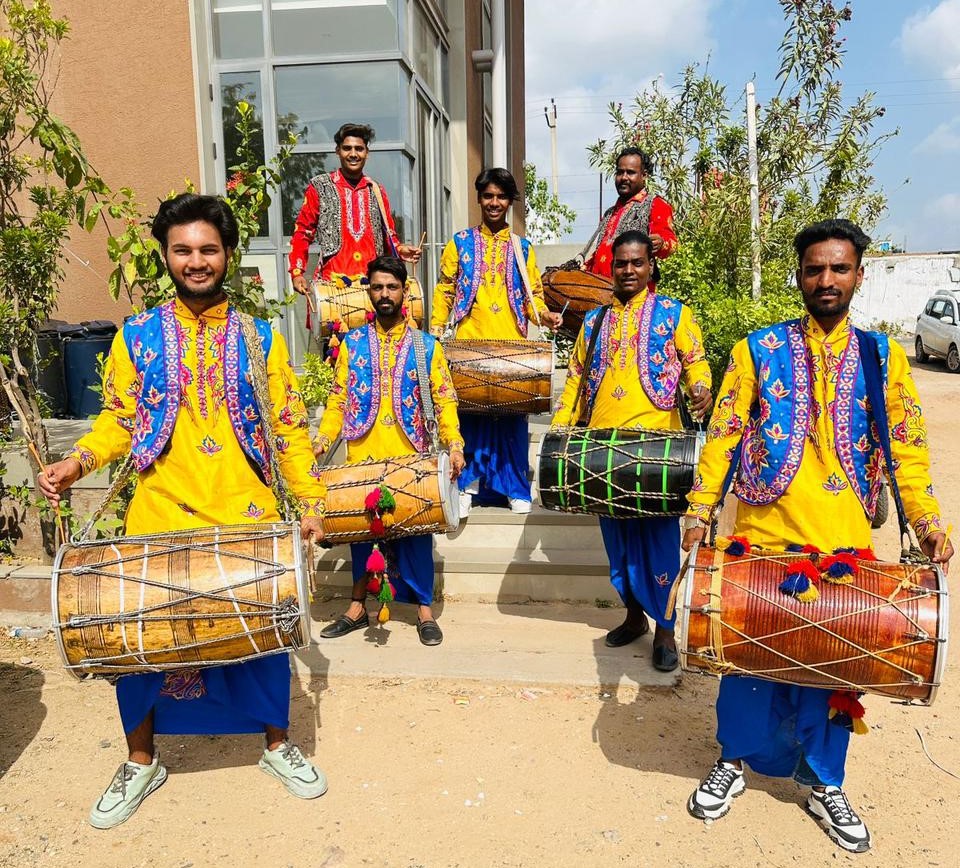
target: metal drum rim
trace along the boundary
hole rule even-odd
[[[937,597],[938,601],[937,610],[937,618],[938,634],[936,640],[935,660],[931,688],[929,694],[920,704],[927,706],[932,705],[936,697],[947,667],[947,663],[949,643],[949,625],[950,621],[949,590],[946,576],[939,564],[932,564],[937,581]]]
[[[56,638],[58,650],[64,667],[75,680],[80,681],[85,680],[84,676],[69,663],[63,637],[63,632],[60,626],[61,622],[58,597],[62,560],[67,552],[79,547],[71,543],[63,543],[58,549],[52,566],[51,579],[51,602],[52,624]]]
[[[459,525],[460,519],[459,486],[456,481],[449,478],[450,462],[449,453],[445,451],[437,452],[438,486],[444,517],[447,523],[446,533],[453,532]]]

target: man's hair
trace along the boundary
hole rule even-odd
[[[620,159],[626,156],[636,156],[640,158],[643,170],[646,175],[652,175],[654,170],[653,162],[649,155],[639,148],[631,146],[623,149],[618,154],[615,162],[615,166],[619,163]]]
[[[512,203],[519,198],[519,191],[516,181],[511,173],[503,168],[496,167],[482,170],[475,179],[475,188],[479,199],[480,195],[488,185],[493,184],[501,188]]]
[[[173,198],[162,202],[159,207],[152,224],[152,235],[160,244],[162,249],[166,250],[169,231],[173,227],[195,222],[206,222],[212,224],[218,231],[223,246],[234,251],[239,243],[239,231],[236,219],[229,205],[220,197],[190,193],[183,193]]]
[[[611,257],[615,258],[617,249],[627,244],[633,243],[637,243],[645,246],[647,250],[647,256],[651,263],[651,280],[655,283],[660,280],[660,271],[653,247],[653,243],[648,234],[638,230],[627,230],[617,235],[612,243],[611,252]]]
[[[371,280],[374,272],[385,272],[397,278],[404,287],[408,278],[408,273],[405,265],[403,261],[395,256],[383,255],[376,258],[369,262],[367,269],[367,275],[368,281]]]
[[[334,136],[335,145],[339,148],[347,137],[356,137],[362,139],[367,147],[375,137],[375,130],[370,126],[365,124],[345,123],[337,130]]]
[[[804,228],[795,236],[793,244],[798,257],[798,263],[802,263],[806,251],[813,244],[832,239],[849,241],[856,250],[858,267],[864,252],[871,242],[870,238],[858,225],[847,219],[828,219],[813,224]]]

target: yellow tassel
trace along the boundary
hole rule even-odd
[[[390,615],[389,607],[385,603],[380,609],[378,613],[377,619],[379,624],[384,624],[389,621]]]
[[[328,344],[329,348],[334,348],[340,345],[341,342],[336,334],[333,334],[330,338]]]
[[[869,733],[870,728],[863,718],[852,718],[853,733],[859,735],[865,735]]]
[[[816,586],[811,583],[807,590],[795,594],[795,598],[799,601],[805,603],[816,602],[819,598],[819,592]]]
[[[731,541],[730,537],[722,536],[718,536],[716,539],[716,543],[715,548],[721,551],[725,552],[729,548]]]
[[[837,709],[836,709],[832,707],[829,710],[828,715],[828,719],[831,720],[835,717],[837,713]]]
[[[821,579],[831,584],[840,585],[845,585],[852,584],[855,578],[853,574],[849,574],[839,577],[835,577],[824,571],[821,575]]]

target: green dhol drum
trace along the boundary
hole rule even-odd
[[[681,516],[687,509],[686,495],[692,487],[703,435],[693,431],[632,428],[614,429],[569,428],[557,431],[549,431],[542,437],[537,462],[537,485],[542,506],[553,510],[618,518]]]

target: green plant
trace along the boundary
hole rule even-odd
[[[649,185],[672,203],[679,250],[661,264],[663,290],[692,304],[701,324],[715,379],[722,371],[732,344],[751,330],[800,312],[800,298],[792,284],[796,261],[791,240],[804,225],[829,217],[849,217],[869,231],[882,215],[886,200],[871,172],[879,148],[893,133],[875,135],[873,127],[884,111],[869,92],[848,101],[836,76],[841,68],[845,44],[837,34],[852,14],[849,4],[839,8],[827,0],[780,0],[787,27],[779,49],[780,65],[773,87],[777,95],[758,109],[758,133],[761,272],[761,298],[754,300],[751,290],[752,273],[749,174],[743,97],[733,95],[702,66],[688,65],[676,90],[669,92],[657,87],[638,95],[629,111],[612,103],[609,110],[616,134],[590,147],[591,164],[609,172],[620,148],[638,145],[653,156],[657,172]]]
[[[526,236],[536,243],[553,243],[571,230],[576,219],[576,212],[568,206],[562,204],[558,198],[549,192],[546,180],[539,178],[534,165],[530,163],[524,163],[525,184],[524,189],[524,200]]]
[[[300,391],[305,403],[310,410],[324,405],[329,395],[334,379],[334,367],[320,355],[305,352],[303,362],[303,371],[299,378]]]

